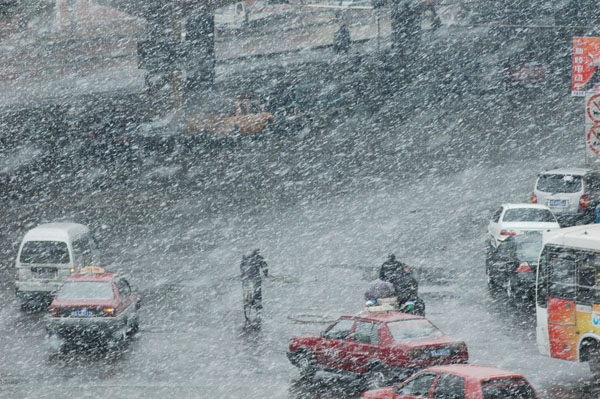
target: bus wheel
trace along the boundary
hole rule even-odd
[[[600,379],[600,343],[595,342],[591,344],[588,350],[588,362],[591,374],[596,379]]]

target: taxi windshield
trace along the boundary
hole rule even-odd
[[[80,300],[84,300],[113,299],[114,297],[112,283],[108,282],[90,282],[82,281],[78,282],[74,281],[72,282],[66,282],[57,294],[57,299]]]
[[[392,336],[395,341],[405,341],[419,339],[435,338],[443,335],[443,333],[427,320],[421,319],[417,320],[410,320],[390,322],[386,324]]]

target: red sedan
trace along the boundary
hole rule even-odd
[[[400,375],[409,375],[417,369],[439,364],[462,363],[468,361],[468,352],[466,344],[461,340],[457,340],[446,335],[425,318],[397,312],[371,312],[367,311],[354,315],[342,316],[319,335],[292,338],[289,346],[288,357],[292,363],[298,367],[303,378],[312,378],[317,370],[349,372],[365,376],[368,387],[383,386],[388,377]]]
[[[507,398],[524,399],[539,399],[538,395],[527,379],[521,375],[504,370],[490,367],[475,365],[447,365],[428,368],[417,373],[402,383],[397,385],[364,392],[361,398],[376,399],[413,399],[436,398],[469,399],[503,399]]]
[[[57,349],[63,349],[67,343],[74,344],[100,342],[107,342],[113,344],[123,343],[129,333],[137,331],[139,323],[138,314],[140,303],[139,295],[129,284],[125,278],[114,273],[110,273],[99,267],[87,267],[69,277],[59,288],[49,308],[49,316],[46,323],[46,328],[50,344]]]

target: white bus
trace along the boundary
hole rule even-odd
[[[600,378],[600,225],[584,225],[560,229],[545,233],[537,271],[536,284],[536,336],[538,348],[541,354],[555,358],[578,362],[589,362],[591,373]]]

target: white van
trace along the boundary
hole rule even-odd
[[[89,228],[85,225],[74,223],[51,223],[39,225],[26,233],[19,248],[16,261],[16,294],[21,302],[22,307],[32,302],[51,299],[59,285],[72,273],[92,264],[95,256],[96,246]]]

